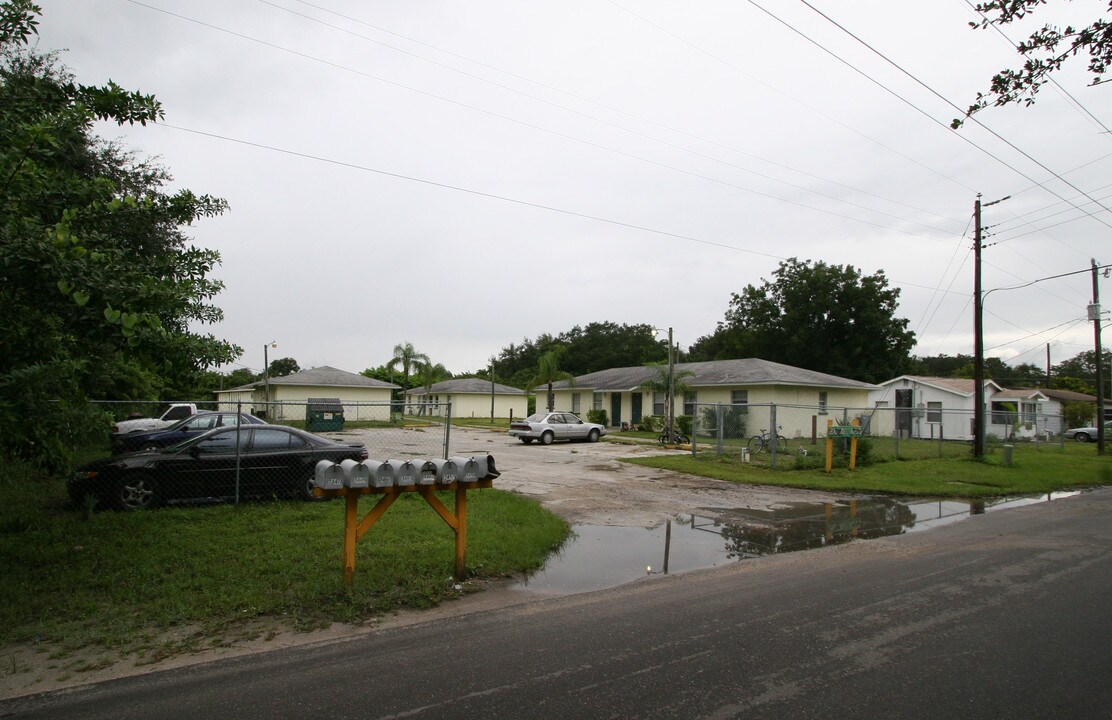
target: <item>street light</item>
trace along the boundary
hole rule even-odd
[[[269,372],[268,349],[278,347],[277,342],[273,340],[264,344],[264,396],[265,412],[269,421],[269,406],[270,402],[269,387]]]

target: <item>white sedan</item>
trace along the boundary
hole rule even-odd
[[[581,440],[591,442],[597,442],[601,436],[606,434],[606,427],[600,424],[585,422],[574,414],[566,412],[544,412],[531,415],[522,420],[512,421],[508,435],[519,439],[526,445],[538,439],[542,444],[547,445],[555,441],[564,441]]]

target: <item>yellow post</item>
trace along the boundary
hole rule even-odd
[[[831,436],[831,429],[833,425],[833,419],[828,419],[827,424],[826,447],[826,457],[825,470],[828,475],[832,470],[833,440]]]
[[[851,448],[849,470],[853,471],[856,465],[857,439],[856,428],[860,426],[860,419],[855,417],[852,423],[855,429],[851,439]]]
[[[456,488],[455,505],[457,524],[455,528],[456,537],[455,548],[455,578],[462,581],[465,577],[466,567],[465,562],[467,538],[467,519],[466,515],[467,497],[467,490],[461,486]]]
[[[344,556],[343,578],[344,584],[351,585],[353,581],[355,565],[355,556],[357,537],[357,514],[359,494],[351,493],[346,496],[344,536],[343,550]]]

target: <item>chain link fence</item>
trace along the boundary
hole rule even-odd
[[[691,417],[692,453],[712,453],[776,467],[785,462],[796,464],[794,458],[817,454],[825,457],[825,443],[831,426],[847,426],[856,423],[863,429],[858,444],[858,454],[876,461],[938,457],[963,457],[971,454],[974,422],[972,411],[906,408],[859,408],[780,404],[697,404]],[[1041,413],[991,412],[986,417],[986,440],[989,447],[1010,443],[1033,447],[1061,447],[1067,439],[1063,433],[1065,426],[1061,416]],[[848,439],[836,437],[834,450],[844,454]]]
[[[294,497],[309,500],[317,462],[368,461],[415,461],[450,457],[451,403],[423,403],[420,414],[404,415],[400,403],[342,402],[334,398],[311,398],[306,401],[286,401],[266,403],[194,401],[147,403],[133,401],[97,403],[112,423],[104,441],[79,453],[87,462],[75,470],[69,484],[73,500],[130,510],[181,501],[216,501]]]

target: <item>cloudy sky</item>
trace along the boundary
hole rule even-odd
[[[591,0],[470,2],[315,0],[41,0],[40,49],[65,49],[62,59],[86,85],[108,81],[159,96],[166,114],[165,124],[100,131],[164,162],[178,186],[227,198],[231,212],[195,226],[195,243],[221,251],[224,321],[210,331],[245,348],[240,365],[261,369],[264,343],[278,341],[269,358],[294,357],[302,367],[329,365],[355,372],[389,361],[395,343],[409,342],[455,373],[481,369],[504,345],[600,320],[672,328],[682,347],[713,331],[734,292],[767,278],[789,256],[883,272],[902,291],[899,312],[918,336],[918,355],[972,353],[973,202],[1011,198],[985,209],[984,288],[1008,288],[1111,261],[1112,89],[1092,86],[1080,64],[1060,73],[1032,107],[991,108],[957,133],[947,126],[999,69],[1017,65],[1017,53],[999,33],[968,29],[975,15],[966,0],[915,3],[886,0],[735,1]],[[986,354],[1043,366],[1048,343],[1053,363],[1092,349],[1091,275],[1085,272],[985,296]],[[1035,20],[1086,24],[1107,11],[1100,0],[1054,1]],[[1101,280],[1105,307],[1112,303],[1112,284]]]

